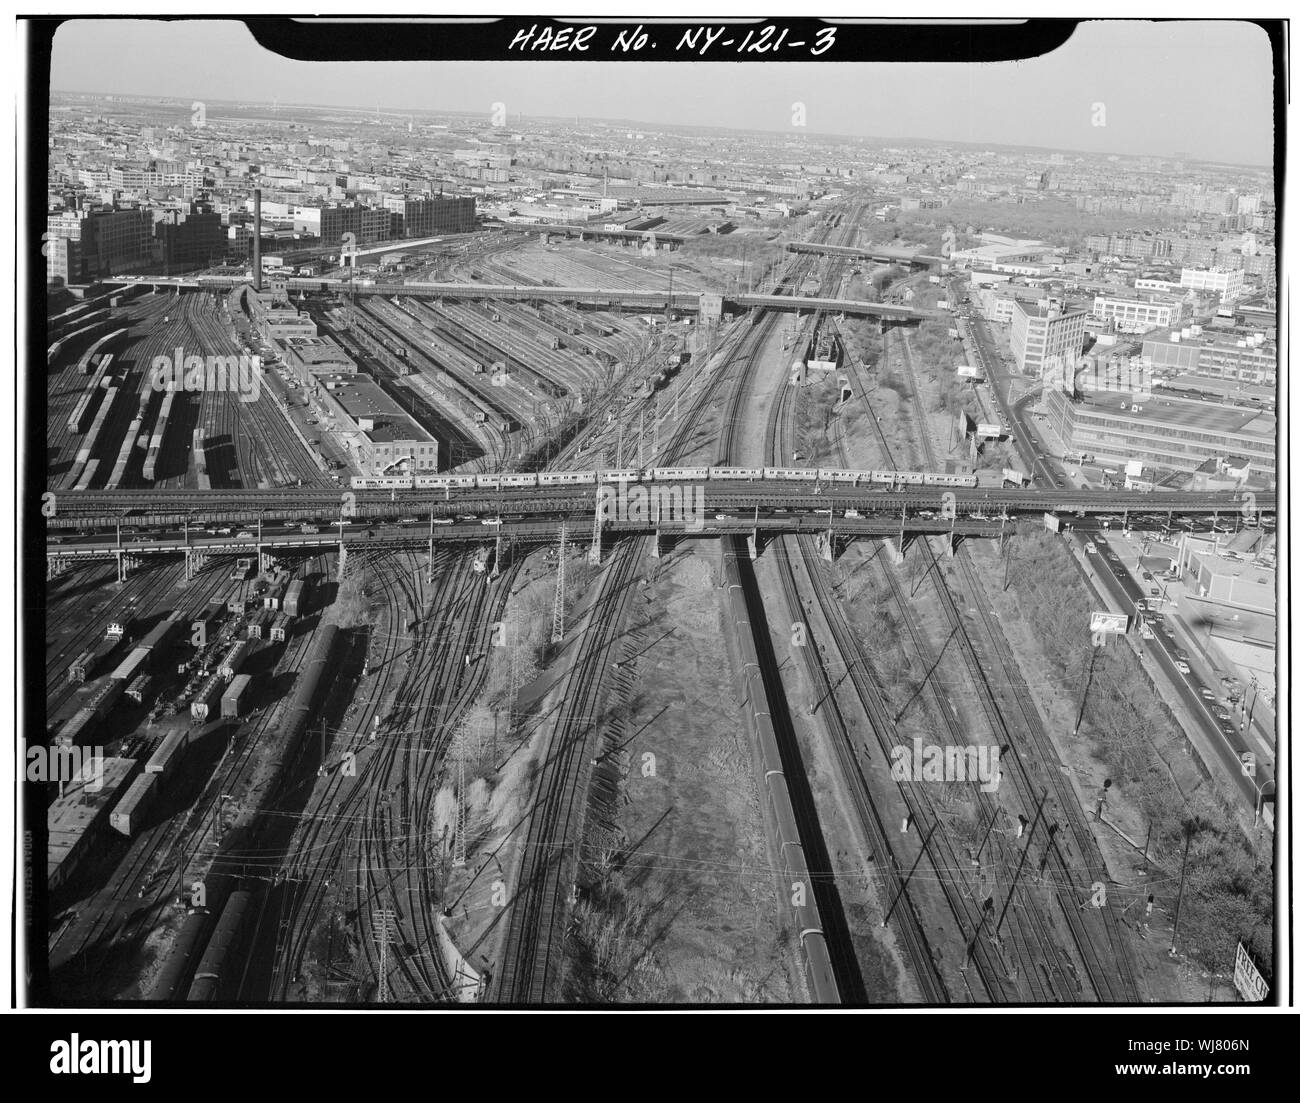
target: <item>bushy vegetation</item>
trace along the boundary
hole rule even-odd
[[[958,201],[938,211],[900,211],[897,218],[899,232],[911,238],[929,235],[941,243],[943,229],[950,223],[960,230],[987,232],[1044,241],[1054,245],[1075,249],[1082,248],[1086,236],[1123,230],[1133,226],[1138,217],[1124,212],[1088,214],[1078,210],[1072,202],[1051,198],[1030,203],[1020,204],[983,201]],[[968,233],[959,238],[959,246],[963,248],[973,235]],[[1142,222],[1144,228],[1151,224],[1152,215],[1143,215]]]
[[[1238,939],[1248,946],[1263,970],[1271,970],[1273,869],[1269,847],[1246,836],[1236,820],[1230,799],[1211,781],[1183,794],[1156,748],[1159,743],[1176,745],[1185,737],[1152,686],[1137,657],[1126,644],[1101,648],[1094,655],[1087,627],[1091,603],[1066,546],[1054,535],[1026,528],[1018,531],[1012,545],[1011,585],[1059,684],[1077,710],[1090,664],[1092,673],[1081,734],[1092,739],[1094,751],[1151,828],[1151,856],[1165,873],[1163,892],[1169,897],[1176,893],[1186,835],[1191,834],[1186,885],[1179,925],[1179,948],[1214,972],[1231,971]]]

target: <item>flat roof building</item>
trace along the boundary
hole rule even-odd
[[[315,396],[320,400],[326,415],[325,428],[336,433],[350,434],[354,465],[365,475],[383,475],[438,470],[439,450],[437,439],[419,424],[370,376],[362,374],[315,375]]]
[[[1094,393],[1084,401],[1074,400],[1062,390],[1048,390],[1042,403],[1052,426],[1068,450],[1094,454],[1098,461],[1118,466],[1136,458],[1151,466],[1179,472],[1194,473],[1209,458],[1248,463],[1253,484],[1276,484],[1277,424],[1275,416],[1256,410],[1234,408],[1207,402],[1157,396],[1133,407],[1131,394],[1120,392]]]
[[[1045,306],[1017,301],[1012,304],[1010,342],[1017,366],[1022,373],[1040,379],[1048,362],[1063,363],[1073,362],[1083,348],[1085,311],[1081,310],[1065,311],[1056,303]]]

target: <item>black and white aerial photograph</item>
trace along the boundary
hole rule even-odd
[[[15,1003],[38,1009],[317,1010],[665,1009],[1190,1009],[1212,1013],[1291,1001],[1287,756],[1286,480],[1279,261],[1287,74],[1281,21],[1091,19],[866,25],[820,18],[486,18],[471,24],[212,15],[28,19],[26,93],[19,81],[19,318],[19,619]],[[1131,1061],[1246,1061],[1229,1026],[1216,1053],[1125,1044]],[[51,1071],[104,1072],[110,1057],[76,1035]]]

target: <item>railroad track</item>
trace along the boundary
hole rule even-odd
[[[1062,852],[1063,843],[1049,835],[1040,869],[1052,868],[1061,914],[1095,999],[1101,1002],[1137,1002],[1139,994],[1130,944],[1111,908],[1091,909],[1102,913],[1099,923],[1085,920],[1078,901],[1089,898],[1092,883],[1108,881],[1105,865],[1091,830],[1084,821],[1074,793],[1061,776],[1059,755],[1049,737],[999,626],[994,624],[986,609],[987,599],[976,599],[971,604],[983,639],[992,640],[995,671],[991,678],[987,667],[990,657],[978,651],[927,541],[916,541],[926,559],[926,577],[931,579],[949,625],[957,640],[983,710],[1000,744],[1009,745],[1022,805],[1028,810],[1040,802],[1044,791],[1051,795],[1069,825],[1073,848],[1085,865],[1087,886],[1077,885],[1074,868]],[[926,424],[910,348],[903,335],[903,362],[914,398],[921,444],[927,469],[936,470],[933,447]],[[1056,956],[1053,976],[1043,978],[1057,998],[1066,1001],[1087,997],[1079,984],[1079,996],[1069,991],[1066,963]],[[967,592],[978,593],[983,587],[967,557],[956,557],[956,568]],[[1020,750],[1026,743],[1033,753],[1034,777]],[[1037,913],[1031,918],[1042,934],[1048,929],[1047,921]],[[1012,699],[1005,708],[999,701],[998,689],[1005,686]]]

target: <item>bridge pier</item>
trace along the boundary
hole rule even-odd
[[[944,542],[945,544],[946,555],[950,558],[955,557],[956,548],[963,538],[954,531],[949,531]]]
[[[346,574],[347,552],[346,546],[340,540],[339,549],[337,575],[336,581],[341,583],[344,579]]]
[[[135,569],[138,565],[137,559],[118,548],[114,553],[117,567],[117,582],[122,583],[126,581],[131,570]]]
[[[842,552],[841,542],[839,538],[830,532],[817,534],[816,544],[820,557],[828,562],[834,562]]]
[[[206,564],[207,560],[207,556],[197,551],[191,550],[187,550],[185,557],[185,581],[192,581],[195,576]]]
[[[47,556],[47,570],[46,579],[47,581],[57,577],[63,573],[68,569],[68,561],[58,556]]]
[[[592,542],[588,552],[588,562],[599,567],[601,563],[601,518],[598,505],[594,518]]]
[[[891,552],[892,562],[896,565],[900,565],[904,562],[905,546],[906,540],[905,536],[900,535],[899,537],[886,537],[884,541],[886,548]]]
[[[746,540],[748,550],[751,560],[758,560],[765,545],[764,537],[756,527],[747,535]]]

